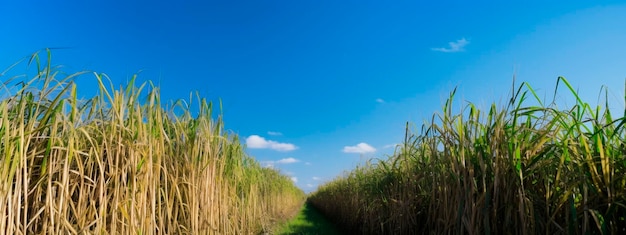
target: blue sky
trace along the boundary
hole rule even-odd
[[[412,122],[415,130],[438,110],[449,92],[458,86],[458,98],[486,106],[508,96],[514,72],[518,81],[527,81],[543,95],[551,97],[557,76],[566,76],[588,102],[596,103],[601,85],[609,86],[613,105],[619,109],[624,107],[624,85],[626,70],[626,4],[614,1],[526,1],[522,3],[467,1],[426,2],[410,1],[277,1],[182,1],[178,3],[150,1],[1,1],[0,9],[0,68],[4,68],[40,49],[48,47],[67,47],[53,51],[53,63],[64,65],[67,72],[88,70],[107,73],[115,85],[123,84],[134,74],[140,71],[139,81],[151,80],[160,85],[164,99],[188,98],[193,90],[214,101],[222,100],[226,126],[248,143],[248,152],[266,165],[272,165],[297,180],[297,185],[308,191],[352,168],[359,162],[372,157],[383,158],[393,151],[392,145],[402,141],[405,121]],[[79,88],[86,97],[95,93],[94,76],[83,76],[78,79]],[[25,65],[14,69],[14,73],[25,73]]]

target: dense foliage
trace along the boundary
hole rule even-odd
[[[594,108],[582,101],[569,83],[561,76],[557,81],[556,97],[559,86],[566,88],[577,102],[571,107],[560,109],[555,101],[545,105],[528,83],[514,88],[510,100],[504,108],[499,108],[494,104],[486,111],[477,109],[473,103],[466,104],[459,114],[452,113],[453,91],[443,108],[443,113],[434,115],[430,123],[423,125],[418,135],[412,134],[408,125],[405,140],[389,159],[366,164],[320,187],[308,200],[325,214],[348,230],[363,234],[598,234],[614,234],[626,232],[626,130],[624,117],[615,118],[608,103]]]
[[[305,196],[289,178],[271,169],[263,168],[252,158],[247,156],[237,137],[225,131],[221,117],[214,118],[211,103],[197,97],[197,107],[191,105],[192,100],[172,103],[169,109],[162,107],[158,88],[146,83],[136,88],[133,78],[125,88],[115,89],[106,86],[106,75],[94,74],[100,86],[98,96],[85,100],[78,99],[77,88],[73,80],[79,73],[66,76],[50,64],[50,55],[48,50],[47,63],[41,63],[39,54],[34,54],[28,62],[29,66],[37,66],[36,74],[29,80],[16,82],[25,76],[8,78],[4,71],[0,98],[0,216],[0,234],[257,234],[266,230],[279,220],[283,220],[301,207]]]

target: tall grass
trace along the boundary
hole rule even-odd
[[[0,234],[255,234],[265,231],[278,220],[283,220],[300,208],[304,199],[304,193],[296,188],[289,178],[271,169],[262,168],[255,160],[247,155],[237,136],[225,131],[221,117],[214,118],[212,104],[199,97],[187,102],[177,101],[169,108],[162,107],[158,88],[150,84],[134,85],[134,78],[124,87],[113,89],[105,74],[94,74],[99,84],[99,95],[87,100],[78,100],[77,87],[73,80],[79,73],[66,76],[50,64],[50,52],[47,50],[47,60],[42,63],[38,52],[31,57],[27,64],[38,67],[32,79],[13,84],[10,78],[4,78],[0,103]],[[197,114],[192,114],[193,101],[197,101]]]
[[[573,106],[562,109],[554,102],[545,104],[527,83],[514,87],[509,103],[500,109],[494,104],[487,110],[480,110],[471,103],[466,104],[460,113],[452,113],[453,91],[444,105],[442,113],[433,115],[431,122],[422,126],[419,134],[413,134],[408,125],[404,142],[389,159],[368,163],[322,186],[309,198],[310,202],[333,220],[348,230],[363,234],[609,234],[626,233],[626,129],[624,116],[615,118],[608,103],[594,108],[582,101],[567,80],[561,77],[557,81],[554,97],[561,86],[577,101]],[[527,105],[529,98],[534,105]]]

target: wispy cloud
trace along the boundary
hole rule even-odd
[[[305,162],[305,165],[313,165],[309,162]]]
[[[281,136],[284,135],[280,132],[268,131],[267,134],[271,136]]]
[[[312,184],[307,184],[306,185],[308,188],[312,188],[316,186]]]
[[[289,143],[282,143],[270,140],[266,140],[266,139],[260,136],[256,135],[251,135],[246,139],[246,143],[247,147],[254,149],[271,149],[273,150],[286,152],[295,150],[298,147],[293,144]]]
[[[377,98],[376,101],[378,103],[385,103],[385,100],[381,99],[382,98]]]
[[[384,149],[390,148],[393,148],[397,146],[399,146],[399,144],[388,144],[382,147]]]
[[[285,158],[275,161],[261,161],[262,166],[269,168],[274,168],[275,165],[280,164],[291,164],[296,163],[301,161],[292,157],[288,157],[290,158]],[[289,173],[291,173],[290,171]]]
[[[451,42],[449,42],[449,47],[435,48],[430,48],[434,51],[444,52],[448,53],[459,52],[464,51],[465,46],[467,46],[470,42],[464,38]]]
[[[278,164],[289,164],[299,162],[299,160],[291,157],[289,158],[287,158],[281,159],[275,162]]]
[[[319,177],[312,177],[313,180],[318,181],[322,179]]]
[[[296,177],[291,177],[291,180],[295,183],[297,183],[298,182],[298,178]]]
[[[343,152],[348,153],[358,153],[363,154],[368,153],[372,153],[376,151],[376,149],[370,145],[362,142],[354,146],[346,146],[343,148]]]

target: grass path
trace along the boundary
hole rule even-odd
[[[317,209],[307,203],[305,203],[302,209],[295,218],[289,221],[285,224],[279,229],[277,234],[286,235],[329,235],[340,234],[333,224],[328,221]]]

